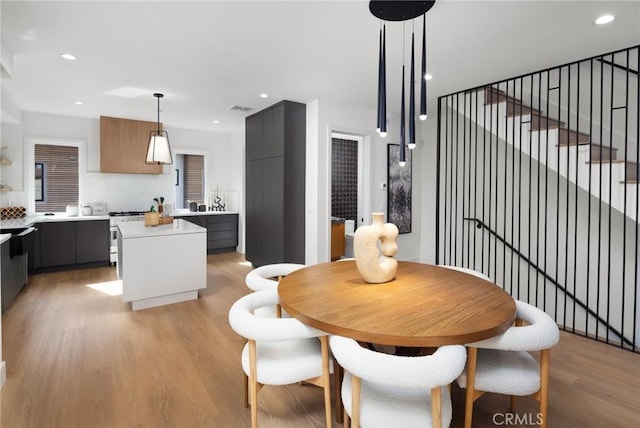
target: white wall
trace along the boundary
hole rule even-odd
[[[343,132],[364,136],[370,147],[369,154],[371,181],[364,184],[369,187],[371,206],[364,211],[387,213],[387,190],[381,188],[380,183],[387,183],[387,144],[399,142],[398,118],[389,117],[388,136],[382,140],[375,131],[375,111],[348,107],[323,100],[315,100],[307,104],[306,222],[306,264],[330,261],[330,241],[331,189],[330,182],[331,132]],[[412,233],[400,235],[398,240],[399,248],[397,258],[403,260],[417,260],[421,257],[419,241],[423,222],[421,210],[422,199],[421,178],[422,160],[418,162],[414,161],[413,174],[413,204]],[[421,159],[421,148],[417,148],[414,159]],[[369,214],[363,223],[370,224],[371,218]],[[421,123],[416,123],[419,136]]]

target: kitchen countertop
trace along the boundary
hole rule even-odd
[[[184,220],[176,219],[170,224],[154,226],[144,226],[144,222],[129,222],[119,223],[118,227],[122,235],[122,239],[137,238],[144,238],[157,236],[178,235],[201,233],[206,233],[207,229]]]
[[[11,234],[0,234],[0,244],[1,244],[7,241],[11,238]]]
[[[109,220],[109,215],[71,216],[64,213],[57,213],[51,216],[46,216],[42,214],[30,215],[22,218],[14,219],[0,220],[0,229],[20,228],[24,228],[32,226],[36,223],[50,222],[73,221]]]
[[[208,215],[213,215],[236,214],[239,212],[235,211],[208,211],[194,212],[187,209],[179,209],[171,212],[170,215],[175,217],[176,216],[180,217],[181,216],[187,216]]]

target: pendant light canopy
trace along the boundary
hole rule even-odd
[[[146,163],[151,164],[172,164],[173,162],[172,155],[167,132],[162,130],[162,126],[160,122],[160,100],[164,95],[160,93],[154,93],[153,96],[157,98],[158,102],[157,115],[157,126],[156,130],[151,131],[149,144],[148,146],[146,158]]]
[[[426,94],[426,13],[435,5],[435,0],[425,1],[405,1],[401,0],[393,1],[371,0],[369,4],[370,13],[383,21],[393,21],[397,22],[411,20],[423,15],[422,53],[420,83],[419,119],[424,121],[427,117]],[[416,144],[415,131],[416,102],[415,98],[415,36],[412,30],[411,39],[411,55],[409,93],[409,104],[408,125],[409,131],[408,142],[405,141],[405,87],[404,83],[405,77],[404,56],[403,51],[402,77],[401,116],[400,131],[401,159],[400,163],[404,165],[404,149],[405,145],[411,149],[415,148]],[[383,24],[380,30],[379,43],[378,82],[377,130],[383,138],[386,134],[386,24]],[[403,50],[404,52],[404,28],[403,30]]]

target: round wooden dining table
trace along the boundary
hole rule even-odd
[[[434,265],[410,262],[399,262],[395,278],[389,282],[377,284],[365,283],[357,268],[354,260],[317,264],[306,267],[289,274],[280,281],[278,289],[280,304],[286,312],[308,325],[329,333],[352,338],[362,342],[403,347],[435,347],[454,344],[467,344],[498,335],[508,329],[514,322],[516,311],[514,299],[501,288],[490,282],[466,273]]]

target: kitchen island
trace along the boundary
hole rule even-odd
[[[118,277],[122,280],[123,300],[131,303],[133,310],[137,310],[190,300],[198,299],[198,290],[206,287],[207,229],[177,218],[173,223],[146,228],[142,222],[127,222],[118,225],[118,259],[117,263]]]

